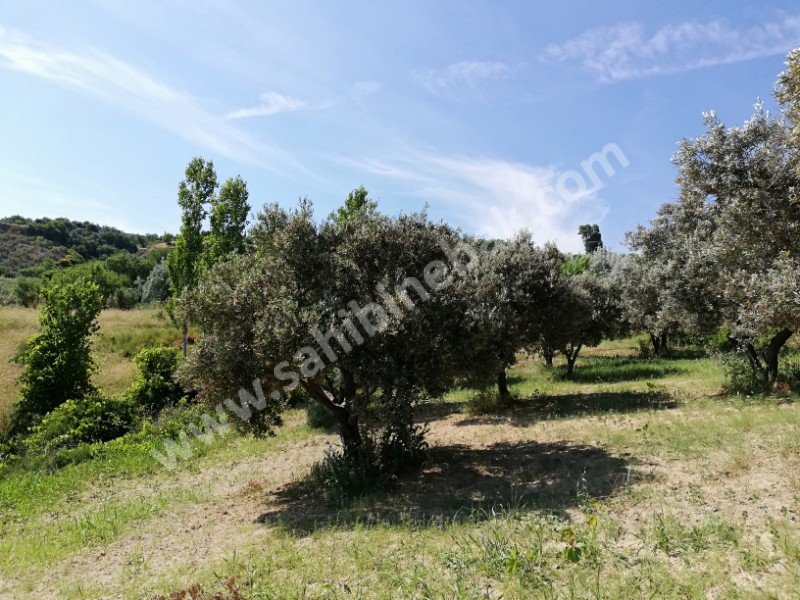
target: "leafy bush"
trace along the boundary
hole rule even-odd
[[[29,307],[33,307],[37,305],[39,301],[41,289],[41,282],[37,279],[26,277],[19,277],[16,281],[14,292],[16,302],[23,306]]]
[[[187,428],[196,424],[202,420],[203,415],[208,414],[208,408],[196,403],[191,403],[184,397],[173,405],[165,407],[153,422],[146,422],[144,429],[151,432],[154,436],[160,439],[168,438],[171,439],[177,439],[182,432],[186,432]]]
[[[17,300],[15,292],[15,283],[13,279],[0,276],[0,306],[15,304]]]
[[[588,269],[591,257],[588,255],[578,255],[570,258],[563,264],[563,271],[570,275],[578,275],[583,273]]]
[[[93,283],[77,282],[61,286],[51,286],[43,291],[44,304],[38,319],[42,330],[15,359],[24,366],[19,380],[21,385],[21,400],[16,404],[12,418],[12,431],[20,434],[66,400],[85,397],[95,390],[89,378],[95,366],[91,356],[90,336],[97,330],[96,318],[101,309],[102,300],[97,286]]]
[[[785,358],[783,371],[785,380],[794,392],[800,392],[800,354],[790,354]]]
[[[97,285],[107,306],[113,306],[113,300],[116,292],[130,286],[132,282],[123,274],[117,272],[108,267],[106,263],[101,261],[93,261],[59,269],[47,275],[51,278],[51,284],[64,285],[72,282],[88,280]]]
[[[307,423],[308,427],[316,429],[328,429],[337,423],[336,418],[330,411],[317,402],[310,400],[306,406]]]
[[[393,482],[397,475],[410,468],[420,466],[424,461],[428,448],[425,438],[427,427],[415,424],[413,417],[414,408],[420,401],[419,391],[404,386],[384,391],[362,418],[363,425],[360,431],[362,442],[358,448],[350,451],[329,451],[323,460],[312,468],[311,482],[335,504],[341,504],[387,487]]]
[[[137,411],[131,402],[124,398],[103,398],[96,392],[86,397],[76,400],[67,400],[45,416],[40,423],[32,427],[30,434],[25,441],[25,445],[29,450],[44,454],[52,454],[68,448],[75,448],[81,445],[108,441],[123,436],[133,428],[138,420]]]
[[[176,404],[184,395],[183,388],[173,379],[173,375],[178,366],[179,356],[178,350],[170,347],[156,347],[142,349],[133,359],[139,371],[137,378],[128,392],[128,396],[135,405],[141,407],[148,415],[155,415],[165,407]]]
[[[654,350],[651,343],[644,339],[638,339],[638,357],[644,359],[648,359],[653,358],[654,354]]]
[[[107,299],[106,303],[108,307],[129,310],[135,307],[139,298],[138,290],[134,288],[118,288]]]
[[[743,353],[739,351],[734,352],[718,353],[715,356],[725,370],[728,380],[728,390],[734,393],[745,395],[751,395],[765,392],[763,381],[759,379]]]
[[[380,468],[385,475],[392,477],[408,468],[421,465],[425,458],[428,446],[424,439],[427,432],[427,426],[419,426],[414,421],[414,410],[422,400],[419,391],[405,386],[383,391],[377,403],[376,412],[380,426],[377,432],[377,444],[375,444]]]

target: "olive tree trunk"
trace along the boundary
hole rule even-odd
[[[340,436],[345,454],[353,454],[359,452],[363,444],[357,416],[352,409],[352,403],[355,392],[355,386],[351,376],[345,376],[343,384],[344,395],[351,394],[340,403],[336,403],[324,389],[317,383],[310,380],[301,380],[301,384],[313,399],[327,409],[336,419],[339,425]]]
[[[656,356],[660,356],[666,353],[668,348],[668,336],[667,332],[663,332],[660,334],[649,333],[652,345],[653,345],[654,353]]]
[[[759,351],[755,347],[750,341],[743,345],[744,350],[754,374],[763,384],[766,388],[770,388],[777,380],[779,373],[779,352],[794,332],[785,328],[775,334],[764,348]]]
[[[577,344],[577,345],[568,347],[564,352],[567,362],[567,371],[566,373],[568,377],[572,377],[575,363],[578,357],[580,351],[582,347],[582,344]]]
[[[510,395],[508,387],[506,369],[501,369],[498,373],[497,378],[498,394],[501,399],[507,399]]]

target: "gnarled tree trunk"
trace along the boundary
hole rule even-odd
[[[668,344],[668,336],[667,332],[663,332],[659,334],[649,333],[651,341],[654,351],[654,355],[658,356],[662,356],[667,352]]]
[[[564,354],[567,360],[567,376],[570,377],[573,375],[574,367],[576,361],[578,357],[580,351],[582,347],[582,344],[578,344],[574,346],[570,346],[564,350]]]
[[[762,382],[765,388],[771,388],[777,380],[779,373],[779,354],[781,349],[792,335],[794,331],[784,328],[775,334],[766,346],[761,351],[757,350],[753,344],[749,342],[743,344],[743,348],[756,377]]]
[[[340,434],[345,454],[357,453],[363,445],[363,440],[359,429],[357,416],[352,410],[351,404],[353,399],[352,395],[347,398],[340,404],[335,403],[324,389],[314,381],[308,380],[301,380],[301,384],[315,401],[319,403],[332,413],[339,423]],[[345,395],[349,393],[355,394],[355,386],[352,376],[343,377],[343,388]]]

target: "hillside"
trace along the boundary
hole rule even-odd
[[[137,234],[124,232],[118,229],[89,222],[80,222],[62,218],[47,218],[31,219],[18,216],[13,216],[0,219],[0,275],[13,277],[51,261],[65,266],[89,260],[105,258],[119,252],[136,253],[140,248],[149,246],[162,238],[153,234]]]

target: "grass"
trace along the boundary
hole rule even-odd
[[[334,508],[305,485],[308,472],[336,437],[307,427],[304,411],[292,409],[274,438],[260,439],[230,435],[203,447],[169,473],[148,455],[158,436],[118,441],[98,447],[95,458],[52,472],[13,471],[0,480],[0,596],[20,598],[151,598],[202,585],[208,595],[225,590],[231,579],[244,598],[727,598],[784,598],[800,590],[800,406],[795,395],[758,399],[724,396],[721,366],[706,358],[636,359],[636,340],[622,340],[587,351],[571,381],[533,359],[522,360],[508,375],[516,402],[493,414],[471,415],[464,411],[475,390],[458,390],[420,413],[429,426],[430,457],[424,469],[398,478],[391,490]],[[135,313],[104,314],[106,331],[96,345],[98,354],[120,361],[160,332],[157,314],[138,328]]]
[[[102,311],[98,321],[100,329],[94,341],[94,356],[98,369],[93,381],[106,393],[112,395],[124,391],[134,379],[135,368],[131,359],[139,349],[153,345],[171,343],[181,336],[162,309],[152,307],[128,311],[112,309]],[[0,431],[7,420],[10,408],[16,401],[19,393],[16,383],[21,367],[11,361],[20,351],[26,342],[38,332],[37,313],[35,309],[12,306],[0,306]]]

